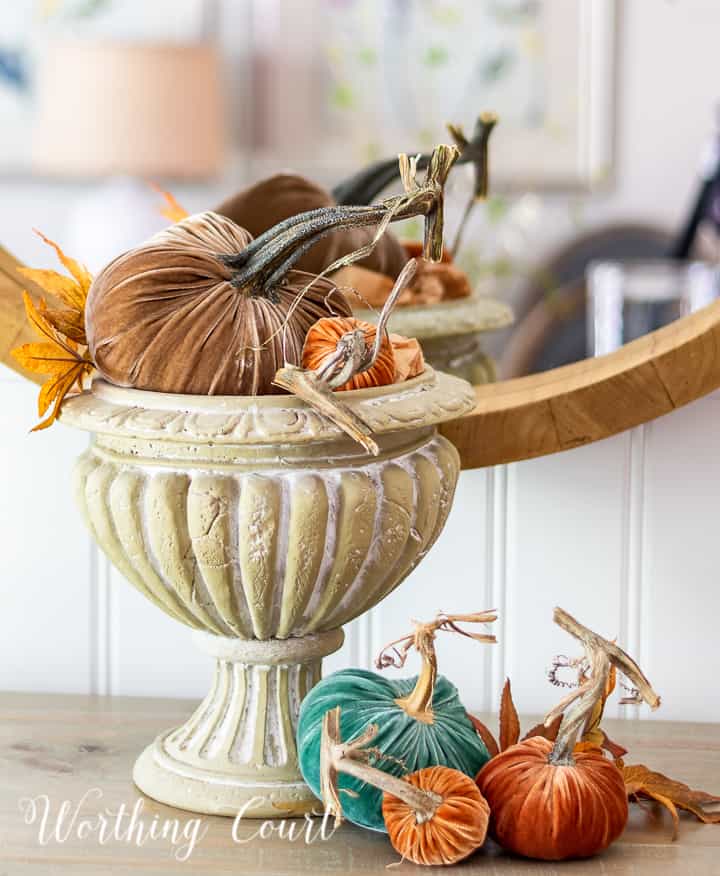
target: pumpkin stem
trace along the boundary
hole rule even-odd
[[[585,649],[589,666],[589,674],[576,690],[566,697],[548,713],[544,722],[546,727],[562,713],[563,717],[554,746],[548,758],[549,762],[558,765],[574,763],[573,752],[579,737],[591,723],[598,724],[600,720],[597,713],[598,703],[602,709],[603,698],[607,696],[608,684],[613,667],[624,675],[633,683],[637,695],[630,702],[645,702],[654,710],[662,702],[636,662],[620,647],[584,626],[562,609],[556,607],[553,618],[555,623],[580,641]]]
[[[336,206],[321,208],[296,215],[281,222],[259,236],[240,252],[234,255],[219,255],[218,260],[237,271],[230,281],[236,287],[248,289],[251,294],[269,295],[307,250],[321,239],[339,229],[375,225],[379,225],[378,232],[369,247],[373,247],[390,222],[420,215],[426,216],[425,226],[424,257],[434,262],[441,261],[443,245],[443,187],[450,169],[459,155],[458,147],[440,144],[431,154],[425,182],[419,186],[406,170],[402,171],[406,189],[405,193],[372,206]],[[357,261],[366,255],[368,248],[364,247],[337,260],[325,269],[320,276]],[[406,156],[401,156],[401,163],[405,169],[410,163]]]
[[[437,674],[437,662],[435,648],[435,638],[438,631],[453,632],[485,643],[496,643],[495,635],[480,633],[472,633],[457,625],[461,623],[492,623],[498,618],[496,612],[494,610],[469,614],[448,615],[440,612],[433,621],[422,623],[413,620],[414,632],[390,643],[383,648],[376,660],[376,667],[380,669],[390,666],[400,667],[404,665],[409,652],[413,647],[422,657],[422,667],[414,688],[408,696],[396,699],[396,704],[412,717],[421,722],[430,724],[434,722],[432,702]]]
[[[370,204],[378,195],[398,178],[398,166],[395,158],[378,161],[359,171],[333,188],[332,194],[337,204]],[[488,138],[497,121],[497,117],[494,113],[484,112],[477,119],[471,139],[466,139],[458,127],[448,124],[448,128],[456,143],[461,148],[457,164],[473,164],[475,169],[475,196],[482,196],[486,193]],[[417,169],[424,169],[429,163],[431,155],[422,153],[417,160]],[[483,180],[486,186],[483,191]]]
[[[373,367],[381,351],[383,339],[386,333],[387,322],[400,295],[413,279],[417,271],[418,260],[414,258],[408,261],[396,280],[380,314],[375,332],[375,338],[372,347],[367,346],[363,329],[357,329],[347,332],[338,340],[335,352],[313,373],[332,389],[342,386],[355,376]]]
[[[328,813],[334,816],[336,826],[342,822],[343,812],[339,794],[338,775],[344,773],[367,783],[404,801],[416,814],[417,823],[423,823],[432,819],[443,799],[440,795],[419,788],[402,779],[371,766],[369,762],[373,752],[366,747],[377,736],[378,725],[369,725],[361,735],[347,742],[342,741],[340,727],[341,708],[335,707],[324,714],[323,723],[320,762],[320,779],[322,799]]]

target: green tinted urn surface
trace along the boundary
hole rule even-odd
[[[320,749],[323,717],[327,711],[337,706],[341,707],[341,738],[354,739],[370,724],[377,724],[379,731],[372,744],[385,756],[372,761],[372,765],[394,775],[401,776],[428,766],[443,765],[457,769],[473,778],[489,758],[489,753],[474,729],[452,683],[442,676],[436,678],[432,703],[434,722],[428,723],[415,719],[396,703],[396,699],[410,696],[419,678],[389,679],[362,669],[340,670],[327,677],[314,687],[303,701],[298,722],[297,745],[303,777],[314,793],[320,797]],[[370,830],[385,831],[382,813],[382,791],[349,776],[341,775],[338,787],[356,792],[357,796],[342,794],[343,809],[347,819]]]

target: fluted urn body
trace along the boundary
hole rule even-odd
[[[319,679],[321,659],[342,645],[342,625],[376,605],[408,575],[438,537],[449,512],[460,466],[455,448],[436,432],[436,424],[463,414],[473,406],[472,388],[461,380],[431,370],[401,385],[343,393],[341,397],[373,428],[381,453],[373,457],[322,416],[294,397],[208,397],[172,395],[123,389],[96,380],[91,390],[64,403],[62,421],[94,433],[93,443],[76,465],[76,494],[81,511],[96,541],[126,578],[164,612],[198,631],[198,644],[218,661],[213,688],[188,723],[159,737],[140,757],[133,774],[140,789],[160,801],[196,811],[261,817],[305,811],[315,802],[299,775],[294,737],[296,714],[304,694]]]

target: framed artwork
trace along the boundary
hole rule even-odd
[[[0,173],[28,171],[29,167],[35,120],[37,60],[49,40],[62,40],[144,42],[193,42],[207,35],[207,29],[215,26],[216,0],[127,0],[15,0],[3,4],[0,36]]]
[[[255,160],[262,165],[289,164],[328,182],[335,182],[344,172],[399,151],[420,151],[446,139],[445,122],[461,123],[469,130],[480,111],[495,110],[502,121],[493,137],[493,178],[502,187],[590,188],[608,177],[611,163],[614,0],[317,0],[254,0],[256,102],[255,107]]]

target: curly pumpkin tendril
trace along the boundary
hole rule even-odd
[[[555,623],[582,643],[586,652],[587,670],[583,670],[579,685],[546,715],[544,723],[546,727],[562,713],[563,717],[554,746],[548,758],[549,762],[555,765],[569,765],[574,763],[573,752],[578,739],[592,719],[594,707],[601,701],[613,666],[633,684],[631,696],[624,699],[623,703],[639,703],[644,701],[654,710],[662,702],[636,662],[620,647],[584,626],[562,609],[555,608],[553,618]],[[567,661],[570,666],[572,662],[580,666],[582,661]]]
[[[434,717],[432,702],[437,673],[437,661],[435,647],[435,639],[438,632],[448,632],[467,637],[479,642],[495,644],[497,639],[493,634],[471,632],[462,628],[459,623],[492,623],[498,618],[495,610],[474,613],[449,615],[440,611],[434,620],[422,623],[413,620],[414,631],[387,644],[381,651],[375,661],[376,668],[381,669],[391,666],[398,668],[404,666],[409,653],[413,648],[422,658],[422,667],[413,691],[406,697],[398,698],[395,702],[412,717],[424,723],[433,723]]]

